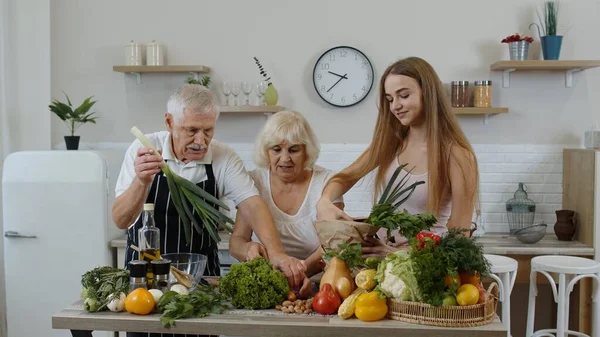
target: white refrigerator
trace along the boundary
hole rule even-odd
[[[87,271],[97,266],[113,264],[108,225],[107,198],[110,193],[108,177],[107,164],[102,156],[92,151],[28,151],[12,153],[5,159],[2,179],[5,274],[7,313],[7,337],[44,336],[70,336],[70,332],[65,330],[53,330],[51,326],[51,316],[80,298],[81,276]],[[113,333],[97,331],[94,336],[109,336]]]

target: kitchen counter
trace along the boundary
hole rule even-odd
[[[363,322],[357,319],[342,320],[336,315],[331,316],[313,315],[287,315],[273,309],[261,311],[235,310],[202,318],[190,318],[177,320],[175,325],[169,328],[164,328],[160,322],[158,314],[139,316],[124,312],[118,313],[109,312],[91,313],[84,311],[80,301],[52,316],[52,328],[72,330],[73,336],[91,337],[90,330],[114,331],[128,331],[181,334],[192,334],[200,332],[206,334],[236,336],[283,336],[290,337],[323,336],[337,337],[348,336],[373,336],[388,337],[404,335],[408,336],[417,335],[421,337],[463,336],[478,337],[505,337],[507,333],[506,329],[498,319],[488,325],[465,328],[450,328],[411,324],[387,319],[374,322]]]
[[[547,233],[541,241],[533,244],[527,244],[519,242],[516,238],[505,233],[488,233],[480,237],[477,237],[477,241],[482,244],[485,253],[489,254],[508,255],[562,255],[585,256],[594,256],[594,249],[577,241],[559,241],[556,237],[554,233]],[[226,232],[219,232],[222,241],[218,245],[218,250],[228,250],[230,234]],[[126,248],[126,234],[122,237],[115,239],[110,242],[111,247],[118,248]]]
[[[229,242],[230,234],[227,232],[219,232],[219,237],[221,238],[221,242],[218,243],[218,250],[229,250]],[[110,247],[115,248],[126,248],[127,242],[127,236],[126,234],[110,241]]]

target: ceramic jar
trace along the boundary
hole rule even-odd
[[[554,231],[558,239],[562,241],[571,241],[575,233],[576,227],[576,216],[574,211],[570,210],[555,210],[557,220],[554,226]]]

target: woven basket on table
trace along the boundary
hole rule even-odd
[[[492,282],[487,291],[488,295],[488,299],[485,303],[466,306],[441,306],[437,307],[425,303],[404,301],[393,299],[388,299],[388,318],[409,323],[447,327],[468,327],[479,326],[489,324],[496,318],[496,311],[498,300],[498,283]]]

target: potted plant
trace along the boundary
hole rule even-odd
[[[192,77],[188,77],[186,81],[189,84],[196,84],[201,85],[207,88],[211,87],[210,86],[211,80],[210,76],[205,76],[198,80],[197,80]]]
[[[559,58],[563,36],[561,35],[557,35],[558,19],[559,5],[557,1],[546,1],[544,4],[544,20],[536,10],[540,24],[532,23],[528,26],[530,30],[533,25],[537,27],[542,47],[543,56],[545,60],[558,60]]]
[[[66,146],[67,150],[77,150],[79,145],[80,136],[75,136],[75,131],[82,125],[86,123],[96,123],[97,117],[92,117],[95,113],[87,113],[97,101],[93,101],[91,100],[93,96],[87,97],[78,107],[74,109],[70,100],[66,93],[64,94],[68,103],[64,103],[54,99],[49,106],[50,110],[56,114],[69,128],[71,131],[70,136],[64,136]]]
[[[528,56],[529,45],[533,42],[533,38],[528,36],[522,36],[519,34],[515,34],[508,36],[500,41],[503,43],[507,43],[509,48],[510,60],[527,60]]]

